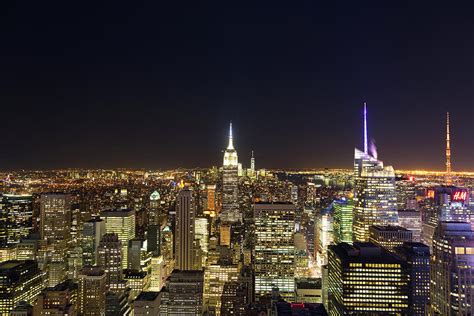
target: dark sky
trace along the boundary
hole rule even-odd
[[[74,167],[105,168],[125,167],[158,168],[209,166],[221,163],[229,120],[233,120],[236,146],[241,160],[247,167],[251,149],[255,150],[258,167],[351,167],[354,147],[362,144],[362,102],[367,101],[369,108],[369,134],[375,139],[381,159],[397,168],[444,169],[445,111],[451,111],[453,170],[474,170],[473,105],[474,8],[438,6],[432,2],[411,1],[404,6],[396,1],[339,1],[339,5],[329,6],[331,1],[261,1],[249,6],[237,1],[202,2],[158,1],[110,1],[87,6],[80,1],[2,1],[0,24],[0,83],[1,135],[0,170]]]

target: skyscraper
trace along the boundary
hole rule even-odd
[[[425,315],[426,309],[429,301],[430,293],[430,252],[428,246],[418,242],[405,242],[402,246],[394,248],[394,252],[406,262],[410,276],[409,295],[409,315],[414,315],[421,316]]]
[[[117,234],[122,246],[122,268],[127,270],[128,262],[128,244],[129,240],[135,238],[135,211],[130,209],[118,209],[116,210],[106,210],[101,212],[100,217],[105,221],[106,233],[113,233]]]
[[[106,274],[102,268],[98,267],[86,266],[82,270],[79,276],[78,297],[78,309],[79,315],[88,316],[105,315],[106,305],[105,307],[107,286],[106,283]]]
[[[337,200],[333,202],[334,214],[333,228],[334,234],[334,241],[336,244],[342,242],[352,243],[353,239],[352,227],[353,225],[353,213],[354,205],[352,200],[343,199],[341,200]]]
[[[452,315],[470,315],[474,307],[474,232],[469,223],[457,222],[440,222],[435,231],[433,239],[433,253],[431,261],[431,283],[430,296],[432,312],[441,315],[451,316]]]
[[[71,195],[60,193],[49,193],[41,195],[40,200],[41,228],[41,238],[49,243],[54,243],[57,241],[65,241],[70,238],[71,218]]]
[[[254,211],[255,233],[256,237],[255,246],[255,259],[254,263],[255,277],[255,295],[257,299],[271,294],[273,289],[277,287],[282,297],[290,301],[294,300],[295,280],[295,246],[294,241],[295,219],[295,206],[290,203],[285,203],[258,203],[254,204]]]
[[[0,263],[0,315],[9,315],[9,313],[19,302],[24,301],[32,304],[37,296],[43,288],[45,274],[41,272],[36,261],[30,260],[11,260]]]
[[[212,264],[207,267],[204,272],[204,304],[206,307],[209,315],[221,315],[222,297],[224,287],[226,283],[237,282],[239,277],[239,270],[237,265],[231,264],[221,263],[216,264]]]
[[[106,283],[108,288],[112,291],[117,293],[123,290],[122,284],[122,246],[117,234],[113,233],[108,233],[103,236],[99,244],[98,249],[98,258],[97,265],[101,267],[105,271],[106,275]]]
[[[33,228],[33,224],[32,217],[33,213],[32,208],[32,195],[19,195],[3,194],[0,200],[0,244],[15,244],[19,243],[20,239],[27,237]]]
[[[346,243],[329,246],[327,279],[328,293],[328,315],[407,315],[409,306],[409,277],[406,264],[403,260],[380,247],[371,243],[354,242],[353,246]]]
[[[168,279],[165,286],[162,290],[162,299],[160,309],[160,315],[184,315],[188,316],[195,315],[202,315],[203,311],[203,293],[204,275],[202,271],[184,271],[174,270]]]
[[[82,243],[83,257],[84,265],[94,265],[97,263],[98,255],[97,249],[102,238],[106,231],[105,226],[105,221],[99,218],[95,218],[88,221],[83,224],[83,234]]]
[[[222,192],[222,205],[221,220],[227,222],[235,222],[243,220],[239,211],[238,194],[238,156],[233,144],[232,123],[230,123],[229,136],[229,142],[224,154],[223,165]]]
[[[195,207],[193,193],[188,187],[184,187],[178,194],[176,202],[176,213],[175,236],[175,247],[176,269],[183,270],[193,270],[193,266],[194,262],[193,258],[194,253],[195,225]]]
[[[355,151],[354,170],[355,174],[354,203],[355,201],[353,232],[355,241],[368,241],[369,237],[369,227],[372,225],[396,225],[398,221],[396,204],[395,173],[392,166],[384,166],[382,161],[377,160],[377,151],[372,147],[370,154],[367,143],[367,128],[366,107],[364,103],[364,153],[356,148]]]

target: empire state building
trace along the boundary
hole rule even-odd
[[[230,123],[229,134],[229,142],[224,154],[223,163],[223,174],[222,187],[223,191],[222,200],[222,207],[221,220],[224,222],[229,222],[231,223],[241,221],[241,215],[239,211],[238,196],[238,157],[237,152],[233,146],[232,123]]]

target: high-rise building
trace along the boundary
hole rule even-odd
[[[151,263],[152,253],[147,250],[147,240],[140,238],[135,238],[129,241],[128,250],[128,269],[139,271],[148,271]]]
[[[129,240],[135,238],[135,211],[130,209],[118,209],[116,210],[106,210],[101,212],[100,216],[105,222],[106,233],[113,233],[117,234],[122,246],[122,268],[126,269],[128,265],[128,244]]]
[[[84,222],[83,227],[83,236],[82,241],[83,257],[83,261],[84,265],[93,265],[97,264],[98,254],[97,250],[102,237],[106,232],[105,225],[105,221],[99,218],[95,218]]]
[[[0,199],[0,244],[15,244],[19,243],[20,239],[27,237],[33,229],[33,224],[32,217],[33,213],[32,206],[32,195],[16,195],[4,194]]]
[[[58,241],[66,241],[70,239],[71,217],[71,195],[60,193],[48,193],[46,194],[42,194],[40,198],[41,230],[41,238],[49,243],[54,243]]]
[[[159,225],[160,205],[160,199],[161,197],[158,191],[155,191],[150,195],[149,200],[149,204],[150,208],[148,214],[148,224],[151,225]]]
[[[190,270],[184,271],[174,270],[168,279],[165,286],[161,292],[162,296],[160,310],[160,315],[184,315],[188,316],[195,315],[202,315],[203,311],[203,294],[204,276],[203,271],[196,271]]]
[[[205,266],[207,259],[209,244],[209,239],[208,218],[203,217],[195,218],[195,241],[197,249],[199,252],[201,260],[201,266]]]
[[[328,255],[329,255],[327,276],[328,296],[328,315],[407,315],[409,307],[409,277],[406,264],[403,260],[380,247],[371,243],[354,242],[353,246],[346,243],[329,246]]]
[[[315,256],[317,263],[317,267],[327,264],[327,249],[330,244],[334,242],[334,235],[333,224],[334,220],[333,218],[333,214],[330,209],[320,211],[322,212],[317,216],[315,226]]]
[[[422,223],[421,212],[416,210],[410,209],[398,209],[398,226],[400,226],[411,231],[413,236],[413,241],[420,242],[421,240]]]
[[[43,290],[38,296],[34,305],[34,315],[42,316],[59,315],[77,315],[77,296],[78,288],[76,283],[72,282],[72,280],[67,280],[61,283],[60,283],[54,287],[49,287]]]
[[[216,185],[207,185],[207,209],[211,211],[215,211],[216,209]]]
[[[370,154],[367,141],[367,124],[366,107],[364,103],[364,151],[355,148],[354,171],[355,182],[354,189],[354,204],[355,202],[353,227],[354,241],[369,241],[369,227],[372,225],[396,225],[398,221],[397,214],[395,182],[395,173],[392,166],[384,166],[383,162],[377,159],[377,153],[375,148],[371,148]]]
[[[9,313],[20,301],[25,301],[31,305],[34,301],[36,297],[44,287],[44,280],[45,274],[41,272],[36,261],[30,260],[11,260],[0,263],[0,315],[9,315]]]
[[[106,275],[106,282],[107,288],[114,292],[119,292],[123,290],[122,263],[122,246],[117,234],[113,233],[108,233],[103,236],[99,244],[98,249],[98,258],[97,265],[101,267],[105,271]]]
[[[405,177],[401,178],[396,178],[396,185],[397,209],[417,209],[417,205],[415,188],[415,184],[414,177]]]
[[[194,254],[195,224],[195,207],[193,193],[189,188],[186,187],[180,191],[177,197],[176,204],[175,244],[176,269],[184,271],[185,270],[193,270],[194,258],[193,260]]]
[[[336,244],[342,242],[352,243],[353,239],[352,227],[353,225],[353,216],[354,204],[352,200],[344,199],[333,201],[334,214],[333,217],[333,227],[334,241]]]
[[[405,242],[402,246],[394,248],[394,252],[406,262],[410,276],[409,295],[409,310],[407,314],[421,316],[425,315],[429,301],[430,293],[430,252],[428,246],[418,242]]]
[[[392,252],[394,248],[400,246],[405,242],[412,242],[413,238],[413,235],[411,231],[399,226],[388,226],[374,225],[369,227],[369,241],[382,247]]]
[[[229,136],[229,142],[224,154],[223,165],[222,192],[222,211],[220,215],[222,220],[226,222],[234,222],[241,221],[242,217],[239,210],[238,195],[238,174],[239,170],[238,163],[238,157],[237,152],[233,146],[232,123],[230,123]]]
[[[237,282],[239,277],[239,270],[237,265],[231,264],[219,263],[221,264],[212,264],[207,267],[204,272],[204,305],[207,309],[207,313],[210,315],[221,315],[222,297],[224,287],[226,283],[233,282]]]
[[[457,222],[440,222],[435,231],[433,239],[433,253],[431,259],[431,271],[430,275],[431,279],[430,300],[433,314],[442,315],[470,315],[474,307],[474,232],[469,223]]]
[[[256,239],[254,248],[255,294],[256,298],[260,298],[266,296],[271,295],[273,289],[278,288],[279,292],[283,298],[291,301],[294,299],[295,281],[295,248],[294,241],[295,219],[295,206],[290,203],[256,203],[253,207],[254,211],[255,233]]]
[[[151,259],[150,283],[149,291],[155,291],[157,292],[161,290],[163,286],[166,279],[167,275],[165,272],[165,265],[162,254],[158,256],[153,256]]]
[[[106,273],[102,268],[98,267],[86,266],[82,270],[79,276],[78,297],[78,315],[88,316],[105,315],[106,307],[106,294],[107,290],[106,279]]]

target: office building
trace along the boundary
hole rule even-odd
[[[392,252],[394,248],[400,246],[405,242],[413,242],[412,233],[411,231],[399,226],[387,226],[375,225],[369,227],[369,241],[382,247]]]
[[[32,217],[33,213],[32,202],[32,195],[21,195],[3,194],[0,199],[0,245],[13,244],[18,244],[21,239],[27,237],[33,229],[33,222]]]
[[[295,226],[295,206],[290,203],[256,203],[253,207],[254,211],[255,233],[255,247],[254,251],[255,295],[256,299],[271,295],[273,289],[277,287],[282,297],[290,301],[294,300],[295,281],[294,277],[295,257],[294,232]]]
[[[421,316],[425,315],[429,301],[430,293],[430,252],[428,246],[418,242],[406,242],[402,246],[394,248],[394,252],[406,262],[410,277],[409,290],[409,308],[408,315],[417,315]]]
[[[239,270],[237,265],[222,263],[218,264],[212,264],[205,268],[204,273],[204,304],[207,308],[207,313],[210,315],[221,315],[222,297],[223,292],[225,284],[231,282],[237,282],[239,278]]]
[[[222,192],[222,210],[220,216],[222,221],[231,223],[243,220],[239,210],[238,195],[238,172],[239,174],[238,156],[233,144],[232,123],[230,123],[229,136],[229,142],[224,154],[223,165]]]
[[[216,185],[207,185],[207,210],[211,211],[215,211],[216,209]]]
[[[384,249],[372,243],[366,243],[354,242],[353,246],[346,243],[329,246],[328,255],[328,306],[328,315],[365,315],[369,314],[380,315],[407,315],[409,307],[409,277],[406,264],[403,260]]]
[[[101,267],[106,274],[106,281],[107,289],[113,292],[118,292],[123,290],[122,263],[122,246],[117,234],[113,233],[106,233],[102,238],[99,244],[98,249],[98,258],[97,265]]]
[[[397,209],[417,209],[417,205],[415,187],[415,182],[414,177],[405,177],[401,178],[396,178],[396,185]]]
[[[369,240],[369,227],[373,225],[396,225],[398,222],[396,199],[395,179],[395,172],[392,166],[384,166],[383,162],[377,159],[377,152],[373,149],[369,152],[367,137],[367,126],[366,107],[364,104],[364,151],[355,148],[354,169],[354,176],[355,180],[354,187],[354,215],[353,232],[355,241],[365,242]]]
[[[301,278],[296,280],[296,303],[322,303],[322,282],[321,278]]]
[[[135,211],[130,209],[118,209],[116,210],[107,210],[101,212],[100,216],[105,222],[106,233],[113,233],[117,234],[122,246],[122,268],[126,270],[128,263],[128,244],[129,240],[135,238]]]
[[[40,270],[36,261],[28,260],[11,260],[0,263],[0,315],[7,315],[19,302],[24,301],[30,304],[34,302],[36,296],[40,293],[44,286],[44,279],[45,275]]]
[[[352,227],[353,225],[353,216],[354,204],[352,200],[346,199],[341,199],[333,202],[334,213],[333,218],[333,229],[334,243],[346,242],[347,243],[352,243],[353,239]]]
[[[176,204],[176,213],[175,236],[174,235],[175,243],[175,252],[176,264],[175,262],[176,269],[184,271],[187,270],[193,270],[194,260],[195,221],[195,207],[193,193],[189,188],[186,187],[180,191],[177,197]]]
[[[334,237],[333,224],[334,220],[333,218],[333,214],[330,209],[326,209],[321,211],[321,213],[317,215],[316,219],[315,228],[315,257],[317,262],[317,266],[319,267],[327,263],[327,249],[330,244],[333,243]]]
[[[165,286],[161,292],[162,294],[160,311],[161,315],[184,315],[188,316],[195,315],[202,315],[203,311],[203,299],[204,277],[203,271],[196,271],[190,270],[184,271],[174,270],[168,279]]]
[[[106,305],[106,291],[107,293],[106,275],[105,271],[99,267],[86,266],[82,270],[79,276],[78,289],[78,314],[81,315],[86,316],[105,315]]]
[[[469,223],[457,222],[441,222],[436,229],[433,238],[433,252],[430,265],[431,271],[430,275],[431,279],[430,300],[433,314],[446,315],[467,315],[471,314],[474,306],[474,232]]]
[[[421,242],[422,221],[421,212],[416,210],[410,209],[398,209],[398,226],[402,227],[411,231],[413,236],[413,241],[417,242]]]
[[[97,250],[102,237],[106,232],[105,221],[99,218],[95,218],[87,221],[83,223],[83,239],[82,237],[83,261],[84,265],[96,265],[98,258],[98,252]]]
[[[71,217],[71,195],[60,193],[48,193],[46,194],[42,194],[40,198],[41,234],[42,239],[50,243],[54,243],[60,241],[66,241],[70,239]]]

